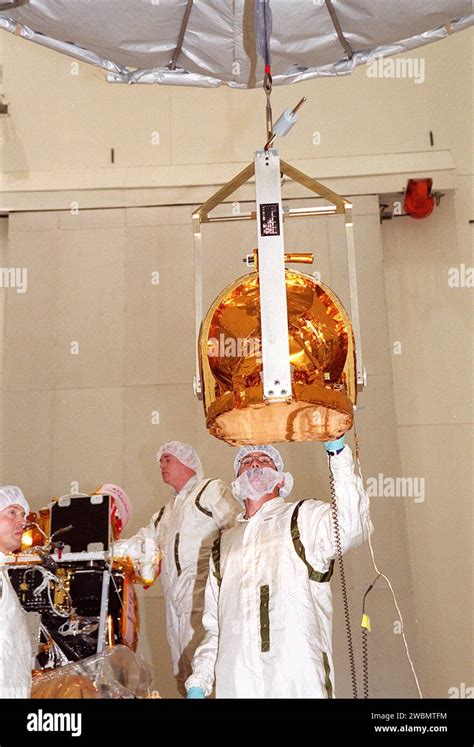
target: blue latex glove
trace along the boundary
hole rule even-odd
[[[332,452],[339,453],[344,448],[345,442],[345,436],[343,435],[338,439],[334,441],[323,442],[324,447],[327,452]]]
[[[205,694],[203,689],[199,687],[191,687],[187,692],[187,699],[203,699],[205,698]]]

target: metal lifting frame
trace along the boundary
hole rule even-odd
[[[355,342],[357,387],[360,392],[366,383],[362,354],[355,254],[352,212],[352,203],[309,176],[284,161],[280,161],[281,173],[302,185],[319,197],[332,204],[325,206],[292,208],[284,209],[283,218],[290,218],[335,215],[344,215],[350,300],[350,312]],[[255,177],[255,165],[253,161],[226,184],[216,192],[195,211],[192,216],[194,239],[195,301],[195,336],[196,370],[194,384],[194,392],[198,398],[202,399],[202,383],[200,379],[199,358],[199,337],[203,314],[202,283],[202,225],[206,223],[248,220],[257,220],[256,212],[251,212],[210,217],[209,213],[243,185]]]

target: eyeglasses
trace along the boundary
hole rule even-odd
[[[240,463],[240,467],[246,467],[250,465],[254,462],[258,462],[260,465],[267,466],[274,468],[274,463],[270,456],[264,455],[260,455],[252,454],[254,455],[249,455],[242,459]]]

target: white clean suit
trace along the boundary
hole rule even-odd
[[[159,547],[162,557],[161,581],[163,586],[165,603],[167,639],[170,647],[174,671],[180,693],[185,694],[184,683],[191,671],[191,663],[194,652],[204,635],[202,620],[205,587],[211,550],[214,542],[222,530],[233,526],[240,507],[224,483],[218,479],[211,480],[192,477],[175,497],[153,516],[148,526],[140,530],[135,537],[114,543],[114,556],[129,555],[135,559],[149,547],[151,538],[155,547]]]
[[[21,606],[16,593],[11,584],[5,563],[7,556],[0,552],[0,698],[29,698],[31,686],[31,666],[32,660],[31,645],[26,620],[26,615]]]
[[[203,622],[206,632],[205,638],[196,651],[193,662],[193,673],[186,682],[186,688],[199,687],[209,696],[215,680],[217,698],[334,698],[334,676],[332,654],[332,595],[329,581],[337,552],[330,503],[309,499],[294,504],[278,497],[268,501],[249,519],[239,516],[235,527],[225,532],[213,548],[206,590]],[[372,529],[369,516],[369,503],[360,478],[354,474],[352,452],[348,446],[331,458],[339,520],[341,547],[344,552],[366,540]]]

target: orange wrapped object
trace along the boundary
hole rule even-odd
[[[310,276],[291,270],[286,270],[288,325],[292,387],[291,395],[281,401],[265,400],[263,396],[259,284],[257,272],[247,275],[231,283],[213,303],[202,324],[199,342],[199,353],[206,424],[211,434],[233,445],[294,441],[335,440],[351,428],[357,389],[353,332],[350,320],[341,302],[330,289]]]
[[[92,681],[88,677],[74,674],[65,674],[61,677],[48,677],[49,671],[44,674],[39,674],[33,678],[32,684],[31,697],[34,699],[92,699],[99,698],[100,696]]]

